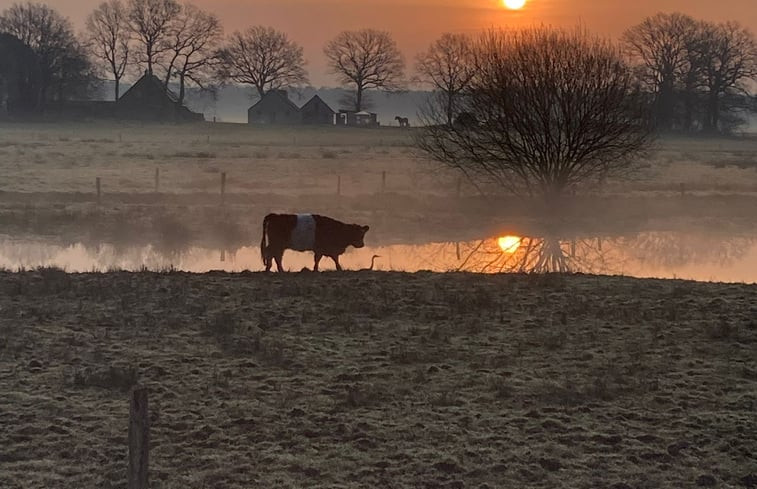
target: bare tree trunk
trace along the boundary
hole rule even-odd
[[[119,100],[120,92],[120,79],[121,78],[117,77],[115,79],[115,90],[114,88],[115,94],[115,101],[117,101]]]
[[[185,96],[185,76],[182,72],[180,75],[180,82],[179,80],[180,86],[178,100],[180,105],[183,105]]]
[[[453,99],[454,95],[452,91],[448,91],[447,110],[447,122],[448,126],[452,126],[453,122]]]
[[[362,105],[363,87],[360,85],[357,86],[356,95],[356,101],[355,108],[356,112],[360,112],[362,109]]]

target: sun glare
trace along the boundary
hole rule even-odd
[[[509,254],[512,254],[516,252],[520,246],[522,238],[517,236],[504,236],[498,238],[498,244],[502,251]]]
[[[503,0],[503,3],[505,7],[511,10],[518,10],[524,7],[526,3],[526,0]]]

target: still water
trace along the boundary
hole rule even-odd
[[[539,273],[556,271],[729,282],[757,283],[757,236],[717,236],[703,233],[645,232],[621,237],[574,237],[567,239],[544,237],[498,236],[474,241],[429,243],[416,245],[397,244],[350,250],[339,260],[345,269],[357,270],[369,268],[373,255],[377,255],[374,270],[417,272],[421,270],[438,271],[463,271],[481,273]],[[154,270],[176,269],[190,272],[259,270],[263,267],[258,246],[246,246],[225,250],[188,246],[170,249],[164,246],[97,243],[58,244],[43,240],[20,240],[0,236],[0,268],[13,270],[53,266],[72,272],[149,269]],[[294,271],[312,267],[312,254],[287,251],[284,256],[284,268]],[[327,257],[321,263],[322,269],[333,269],[333,264]]]

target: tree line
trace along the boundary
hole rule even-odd
[[[289,38],[287,34],[265,26],[256,26],[224,36],[222,24],[215,14],[176,0],[105,0],[87,16],[84,33],[76,35],[69,20],[51,7],[41,3],[15,4],[0,14],[0,54],[10,62],[0,63],[0,86],[22,98],[26,108],[43,108],[46,103],[82,98],[103,78],[114,81],[114,99],[120,98],[122,79],[142,73],[157,76],[167,88],[172,82],[178,86],[178,101],[183,104],[188,86],[209,90],[228,82],[251,85],[260,97],[271,90],[308,84],[308,76],[302,47]],[[331,70],[354,93],[350,104],[358,111],[366,107],[366,90],[375,89],[393,90],[401,87],[405,64],[399,48],[388,32],[371,29],[341,32],[323,49]],[[35,79],[33,94],[21,89],[29,86],[29,79]],[[34,66],[22,73],[21,64]]]
[[[206,91],[227,82],[251,85],[259,97],[273,89],[302,86],[309,81],[302,47],[282,32],[266,26],[255,26],[225,36],[221,22],[213,13],[176,0],[105,0],[88,15],[83,33],[76,35],[70,21],[49,6],[39,3],[15,4],[0,14],[0,53],[14,53],[16,62],[0,61],[0,78],[9,79],[8,72],[26,63],[28,72],[17,85],[25,90],[29,105],[41,107],[47,102],[79,98],[88,93],[100,78],[114,81],[114,98],[119,98],[123,77],[144,72],[159,77],[167,88],[172,82],[178,86],[178,98],[183,104],[189,85]],[[654,15],[627,30],[620,39],[623,57],[648,97],[656,129],[667,131],[730,131],[740,122],[739,114],[754,107],[754,99],[749,96],[749,83],[757,82],[757,43],[753,34],[735,22],[711,23],[675,13]],[[476,76],[475,58],[485,42],[479,37],[446,33],[416,57],[412,76],[407,76],[404,57],[389,32],[372,29],[340,32],[323,49],[331,73],[350,91],[349,105],[358,111],[368,107],[367,89],[398,90],[412,82],[431,87],[437,98],[442,99],[446,124],[470,115],[460,107]]]

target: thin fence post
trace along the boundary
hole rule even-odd
[[[225,197],[226,177],[226,173],[222,171],[221,176],[221,204],[224,205],[225,203]]]
[[[382,171],[382,178],[381,189],[381,193],[384,194],[386,189],[386,171]]]
[[[341,196],[341,175],[338,175],[337,178],[337,192],[336,190],[337,196]]]
[[[158,193],[160,189],[160,178],[159,167],[156,167],[155,170],[155,193]]]
[[[96,202],[98,206],[101,205],[101,179],[100,177],[96,177]]]
[[[129,460],[128,489],[148,489],[149,438],[148,393],[145,387],[136,387],[132,392],[129,413],[129,431],[128,435],[129,447]]]

